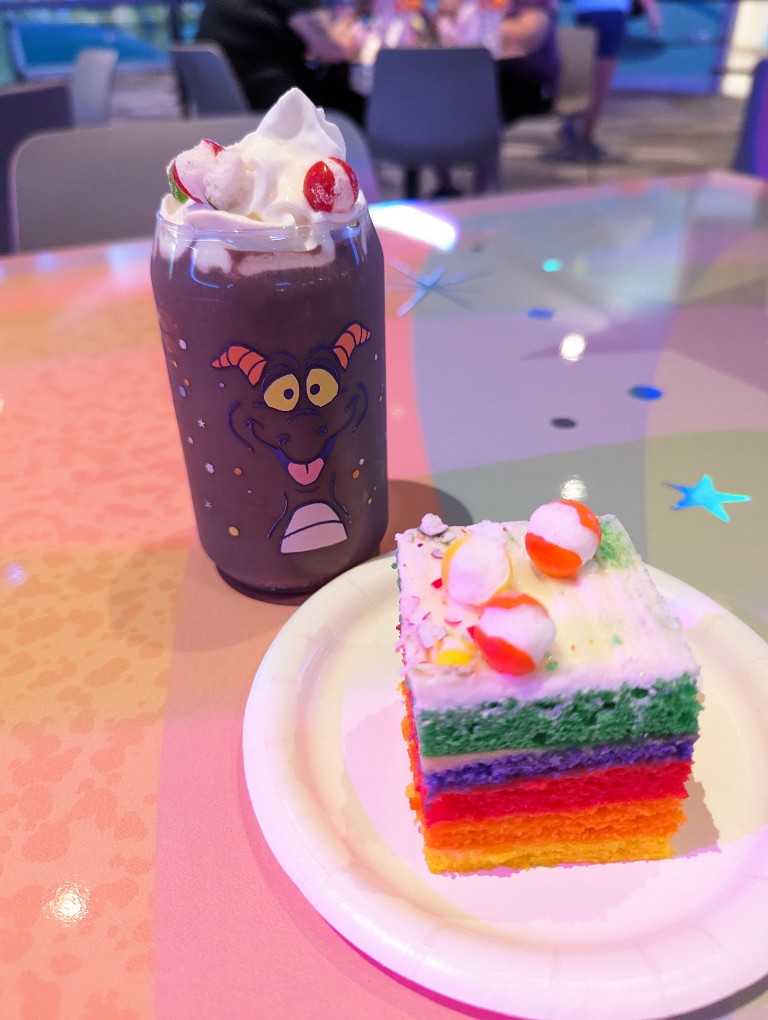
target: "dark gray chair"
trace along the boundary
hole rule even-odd
[[[174,44],[168,47],[171,61],[176,78],[181,100],[181,104],[188,116],[208,116],[241,113],[249,111],[250,107],[237,77],[225,53],[214,43],[200,44]]]
[[[754,68],[751,89],[745,108],[737,148],[733,162],[733,170],[768,179],[768,58],[759,61]]]
[[[9,219],[9,165],[13,151],[28,135],[49,129],[69,127],[72,122],[72,114],[70,92],[66,83],[49,84],[23,84],[0,89],[0,253],[11,251]],[[47,177],[52,178],[51,167],[45,167]]]
[[[126,239],[152,235],[158,203],[169,187],[164,170],[173,157],[207,137],[226,145],[239,140],[258,125],[261,115],[252,113],[232,116],[173,120],[149,120],[115,123],[106,126],[40,133],[23,141],[11,159],[10,188],[11,237],[13,251],[28,251]],[[376,188],[372,165],[357,127],[342,115],[327,111],[327,117],[337,123],[347,144],[347,159],[359,175],[364,192]]]
[[[495,62],[486,48],[479,48],[385,49],[380,51],[374,66],[373,86],[366,109],[366,134],[373,156],[406,167],[406,193],[409,198],[418,197],[418,168],[427,165],[447,168],[461,163],[474,166],[474,190],[478,194],[497,184],[501,125],[500,103]]]

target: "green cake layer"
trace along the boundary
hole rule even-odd
[[[430,757],[518,749],[545,749],[571,746],[621,743],[697,733],[699,706],[695,679],[685,674],[677,680],[656,682],[648,689],[625,683],[616,690],[596,689],[579,690],[572,696],[553,696],[525,703],[513,698],[492,702],[485,702],[471,708],[452,708],[441,711],[425,710],[417,713],[415,719],[421,756]]]

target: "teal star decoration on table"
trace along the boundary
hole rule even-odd
[[[686,486],[669,483],[670,487],[677,489],[682,495],[682,499],[672,506],[673,510],[698,506],[703,508],[724,522],[729,522],[730,518],[723,506],[724,503],[738,503],[751,501],[750,495],[721,492],[715,489],[712,478],[705,473],[694,486]]]
[[[409,267],[399,263],[391,262],[391,266],[408,279],[415,288],[412,295],[397,311],[398,316],[405,315],[430,293],[436,293],[464,308],[468,308],[472,306],[449,289],[454,286],[465,282],[470,278],[467,273],[454,276],[446,276],[446,266],[439,267],[427,274],[420,274]]]

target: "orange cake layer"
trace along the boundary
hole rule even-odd
[[[502,849],[511,845],[532,844],[548,842],[557,843],[607,841],[638,837],[668,837],[678,828],[684,818],[679,798],[675,797],[652,801],[633,801],[615,805],[601,805],[577,811],[509,816],[478,821],[448,822],[426,825],[422,819],[422,830],[426,846],[435,849]]]
[[[667,859],[674,855],[668,838],[661,837],[636,837],[632,838],[590,842],[548,842],[542,845],[532,844],[493,850],[483,849],[460,851],[425,849],[425,859],[430,870],[437,873],[444,872],[467,873],[503,867],[518,869],[569,864],[589,864]]]

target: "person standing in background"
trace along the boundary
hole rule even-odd
[[[226,53],[253,109],[260,111],[269,109],[283,93],[292,87],[298,87],[318,106],[336,108],[362,124],[364,113],[364,99],[348,85],[349,63],[356,59],[360,41],[352,17],[333,18],[320,0],[206,0],[198,25],[197,40],[216,42]]]
[[[597,40],[596,44],[597,50],[589,104],[583,113],[566,119],[561,130],[561,137],[567,151],[584,159],[597,160],[605,157],[605,151],[595,142],[595,134],[611,87],[618,63],[618,54],[627,29],[627,22],[633,7],[633,0],[574,0],[573,9],[577,24],[591,26],[596,30]],[[647,17],[652,32],[656,37],[661,27],[661,14],[656,0],[637,0]]]

